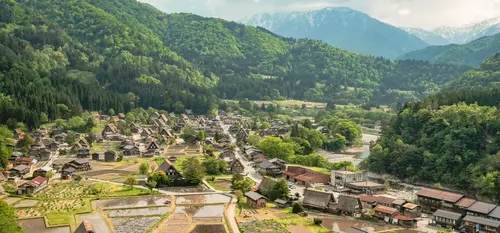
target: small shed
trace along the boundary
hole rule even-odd
[[[248,206],[255,209],[260,208],[265,208],[266,206],[266,202],[267,198],[258,193],[257,193],[253,191],[246,192],[244,196],[247,198],[247,202]]]
[[[289,203],[287,201],[280,199],[276,199],[275,202],[276,203],[278,208],[285,208],[289,207]]]
[[[105,152],[104,157],[105,162],[115,162],[117,158],[117,155],[115,151],[109,150]]]

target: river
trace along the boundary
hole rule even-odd
[[[371,141],[375,141],[378,139],[378,135],[368,134],[362,134],[362,140],[363,146],[356,148],[350,148],[341,153],[331,152],[326,151],[322,150],[318,151],[317,153],[325,157],[328,161],[333,162],[350,161],[357,165],[363,160],[367,158],[370,154],[369,147]]]

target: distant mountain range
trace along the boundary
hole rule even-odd
[[[365,14],[345,7],[339,7],[337,8],[326,8],[319,10],[302,12],[276,13],[270,14],[268,13],[256,15],[250,18],[243,19],[239,22],[249,25],[262,27],[284,37],[303,38],[307,38],[320,40],[334,46],[358,53],[380,56],[391,58],[395,58],[408,52],[425,48],[428,44],[416,36],[412,35],[397,27],[384,23]]]
[[[476,67],[480,65],[482,61],[493,54],[500,51],[500,33],[494,34],[496,35],[483,37],[465,44],[453,44],[441,46],[430,46],[424,49],[410,52],[400,57],[400,59],[422,60],[440,63],[446,63]]]
[[[402,28],[407,32],[420,38],[426,42],[431,45],[461,44],[464,44],[475,40],[485,36],[490,36],[495,34],[500,33],[500,17],[494,18],[477,23],[467,25],[460,27],[440,27],[432,30],[428,30],[413,28]]]

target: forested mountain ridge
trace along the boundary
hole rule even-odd
[[[382,136],[371,150],[371,154],[367,161],[368,168],[375,172],[392,174],[412,182],[424,182],[429,185],[436,183],[452,188],[456,188],[500,202],[500,136],[500,110],[497,103],[500,98],[500,90],[498,86],[491,85],[494,81],[484,77],[490,75],[494,76],[495,80],[499,78],[500,64],[500,53],[486,59],[479,70],[471,71],[464,75],[463,79],[473,79],[469,82],[461,83],[460,78],[449,90],[461,89],[458,85],[462,85],[462,90],[454,91],[447,91],[427,97],[420,101],[407,103],[399,113],[382,132]],[[490,82],[481,83],[483,79]],[[471,85],[477,81],[479,85]]]
[[[105,111],[111,108],[121,112],[137,106],[162,108],[171,110],[189,108],[198,113],[205,113],[213,107],[214,99],[211,89],[217,84],[218,79],[211,73],[203,74],[184,59],[173,52],[147,28],[131,19],[127,21],[117,18],[90,4],[90,1],[61,1],[1,0],[0,28],[2,56],[0,67],[1,92],[3,97],[0,104],[1,111],[0,122],[5,122],[10,118],[25,122],[32,126],[40,125],[40,114],[45,113],[51,119],[80,114],[82,109]]]
[[[445,90],[454,90],[476,88],[486,87],[493,88],[500,88],[500,51],[491,56],[486,59],[480,66],[480,68],[468,71],[459,78],[454,80],[445,86]]]
[[[333,100],[340,104],[393,104],[419,98],[437,91],[446,83],[466,71],[468,67],[416,61],[395,61],[352,53],[314,40],[299,40],[282,38],[266,30],[220,19],[206,18],[190,14],[165,14],[147,4],[131,0],[1,0],[0,19],[0,41],[1,45],[0,74],[0,111],[7,113],[0,116],[0,122],[6,122],[10,117],[36,127],[41,123],[42,113],[48,114],[49,120],[81,114],[82,109],[104,111],[112,108],[117,112],[124,112],[137,106],[158,108],[178,112],[191,108],[196,114],[215,110],[216,97],[236,99],[246,98],[258,100],[290,98],[317,101]]]
[[[358,53],[391,58],[395,58],[405,53],[427,47],[429,45],[419,38],[410,34],[399,28],[377,20],[364,13],[345,7],[328,7],[326,8],[310,11],[292,12],[286,12],[258,14],[250,18],[246,18],[238,22],[249,25],[262,27],[282,36],[296,38],[304,38],[320,40],[334,46]]]
[[[494,35],[483,37],[465,44],[455,44],[440,46],[432,46],[419,50],[410,52],[400,57],[400,59],[409,59],[422,60],[441,63],[445,63],[461,65],[465,65],[473,67],[478,67],[484,59],[495,53],[500,51],[500,33]]]

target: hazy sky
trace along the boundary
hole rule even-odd
[[[230,20],[238,20],[246,16],[250,16],[257,13],[291,11],[304,11],[318,9],[330,6],[342,6],[349,7],[364,12],[377,19],[397,26],[418,27],[428,29],[434,28],[440,26],[460,26],[466,24],[473,23],[495,17],[500,17],[500,0],[138,0],[149,3],[163,11],[168,13],[177,12],[186,12],[198,14],[203,16],[218,17]]]

